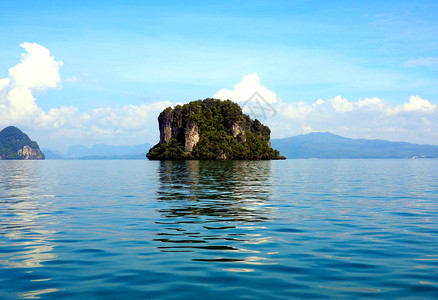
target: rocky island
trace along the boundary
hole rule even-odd
[[[169,107],[159,114],[158,120],[160,133],[160,142],[151,149],[146,156],[151,160],[179,159],[220,160],[257,160],[284,159],[277,150],[272,149],[270,143],[270,129],[257,120],[253,120],[247,115],[243,114],[240,106],[229,100],[224,101],[208,98],[204,100],[193,101],[182,106],[178,105],[173,108]]]
[[[19,129],[13,126],[9,126],[0,131],[0,160],[20,159],[25,160],[41,160],[45,158],[38,145],[35,141],[33,141],[24,133]]]

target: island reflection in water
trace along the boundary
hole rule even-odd
[[[193,252],[189,259],[202,262],[239,262],[247,264],[271,264],[275,262],[269,258],[270,254],[263,245],[271,242],[271,237],[264,234],[265,223],[270,221],[274,209],[270,206],[271,184],[271,161],[256,162],[210,161],[161,161],[159,167],[160,186],[158,190],[158,200],[166,205],[157,209],[161,216],[155,223],[162,225],[162,229],[154,240],[162,243],[157,246],[161,252]],[[248,272],[253,269],[230,268],[224,270]]]
[[[438,213],[438,160],[299,160],[277,161],[190,161],[184,162],[134,161],[0,161],[0,298],[76,299],[87,295],[87,299],[153,299],[235,298],[266,299],[363,298],[390,299],[408,297],[419,299],[437,299],[438,241],[437,217]]]

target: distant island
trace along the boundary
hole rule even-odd
[[[18,128],[13,126],[9,126],[0,131],[0,160],[10,160],[14,159],[25,160],[41,160],[45,158],[38,145],[35,141],[33,141],[24,133]]]
[[[247,115],[243,114],[240,106],[229,100],[224,101],[208,98],[204,100],[193,101],[182,106],[178,105],[173,108],[169,107],[159,114],[158,120],[160,133],[160,141],[147,153],[147,158],[151,160],[177,159],[222,160],[258,160],[279,159],[283,158],[278,151],[270,147],[270,129],[257,120],[253,120]]]
[[[307,134],[294,136],[282,139],[272,139],[272,145],[288,158],[296,159],[301,158],[307,159],[312,158],[330,159],[343,158],[438,158],[438,145],[421,145],[404,142],[392,142],[383,140],[355,139],[347,138],[327,132],[314,132]]]
[[[152,146],[148,143],[133,145],[117,145],[95,144],[90,147],[87,147],[83,145],[75,145],[68,147],[66,154],[52,149],[42,149],[45,155],[46,159],[53,160],[77,160],[75,159],[84,160],[121,160],[144,159],[147,152]]]

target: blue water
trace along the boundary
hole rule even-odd
[[[49,299],[69,298],[100,299],[168,298],[185,299],[319,299],[379,299],[438,299],[438,160],[310,160],[213,162],[209,161],[166,162],[150,161],[0,161],[0,298]]]

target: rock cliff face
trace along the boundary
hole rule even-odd
[[[198,127],[197,123],[194,121],[188,121],[184,132],[185,150],[186,153],[190,153],[197,144],[200,138],[199,136]]]
[[[231,126],[231,133],[234,138],[238,138],[239,142],[245,142],[246,140],[246,133],[244,128],[241,123],[234,122]],[[256,121],[258,121],[257,119]]]
[[[172,112],[167,110],[165,110],[160,114],[159,119],[160,140],[160,144],[168,144],[171,140],[173,136],[172,131]]]
[[[39,148],[37,143],[33,141],[24,133],[16,127],[10,126],[0,131],[0,159],[13,159],[36,160],[40,160],[45,158],[44,155]]]
[[[229,100],[225,101],[214,99],[204,99],[191,102],[182,106],[178,105],[174,108],[167,108],[159,115],[158,119],[160,134],[160,142],[152,148],[146,156],[150,159],[217,159],[221,160],[228,159],[276,159],[281,158],[278,152],[270,147],[270,129],[257,120],[253,121],[249,116],[243,114],[239,105]]]
[[[43,155],[40,149],[36,149],[31,147],[27,145],[26,145],[22,147],[24,148],[18,150],[18,155],[20,156],[24,156],[24,159],[43,159]]]

